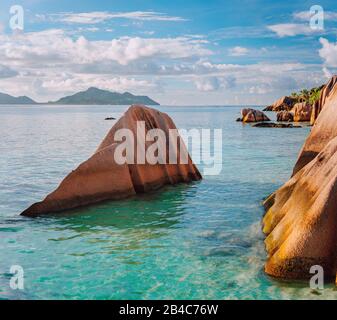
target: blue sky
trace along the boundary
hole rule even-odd
[[[0,91],[16,95],[28,95],[39,101],[48,101],[93,86],[114,91],[148,95],[164,104],[191,105],[268,104],[280,96],[290,92],[322,84],[335,72],[337,65],[337,4],[332,1],[198,1],[160,1],[76,1],[31,1],[0,1]],[[9,27],[10,9],[12,5],[21,5],[24,11],[24,30],[15,32]],[[313,30],[309,24],[311,5],[320,5],[324,10],[324,30]]]

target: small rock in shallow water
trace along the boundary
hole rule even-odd
[[[241,116],[242,116],[239,121],[237,118],[237,121],[248,122],[255,122],[270,121],[270,120],[262,111],[249,108],[246,108],[241,110]]]
[[[296,126],[292,124],[288,123],[266,123],[262,122],[264,123],[257,123],[251,126],[255,127],[272,128],[301,128],[301,126]]]

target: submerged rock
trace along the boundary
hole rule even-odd
[[[286,96],[284,96],[276,101],[271,105],[266,107],[263,111],[276,111],[274,112],[283,111],[290,111],[296,101],[296,100],[290,97]]]
[[[149,130],[158,128],[164,131],[167,140],[158,142],[162,148],[167,150],[171,145],[169,138],[169,129],[176,129],[172,119],[166,114],[144,106],[135,105],[130,107],[112,128],[102,142],[94,154],[66,177],[55,191],[51,193],[42,201],[34,204],[24,211],[21,215],[34,216],[71,209],[95,203],[105,200],[111,200],[125,198],[140,193],[155,190],[165,185],[202,179],[201,175],[189,156],[182,139],[178,136],[178,140],[182,152],[186,152],[188,159],[188,164],[179,163],[179,148],[177,153],[178,164],[150,164],[146,159],[144,164],[118,164],[115,160],[115,152],[122,142],[115,142],[115,134],[118,129],[130,129],[135,136],[135,151],[138,144],[143,145],[147,148],[154,143],[145,141],[145,136]],[[143,121],[145,125],[145,135],[137,135],[137,121]]]
[[[263,231],[267,235],[265,241],[268,258],[264,270],[270,275],[287,279],[296,278],[311,278],[310,267],[314,265],[323,266],[325,277],[332,277],[336,275],[337,267],[337,252],[336,241],[337,219],[337,114],[337,85],[335,84],[326,100],[319,116],[312,130],[303,147],[296,165],[295,165],[293,177],[266,200],[264,204],[266,211],[263,221]]]
[[[270,119],[261,111],[249,108],[246,108],[241,110],[241,120],[240,118],[235,121],[240,121],[249,123],[253,122],[270,121]]]
[[[257,123],[251,126],[255,127],[272,128],[301,128],[301,126],[296,126],[292,124],[288,123],[282,123],[266,122],[268,123],[263,122],[261,123]]]

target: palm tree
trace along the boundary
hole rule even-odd
[[[304,90],[301,90],[299,94],[300,94],[300,100],[303,102],[309,102],[310,95],[308,90],[306,89],[302,89]]]

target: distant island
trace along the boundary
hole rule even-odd
[[[0,93],[0,104],[36,104],[36,102],[28,97],[26,96],[13,97],[13,96],[4,93]]]
[[[56,101],[50,101],[46,103],[39,103],[25,96],[21,97],[14,97],[7,94],[0,93],[0,104],[45,104],[68,105],[125,105],[138,104],[155,105],[159,105],[159,103],[151,99],[147,96],[137,96],[132,94],[128,92],[122,93],[113,92],[99,89],[94,87],[92,87],[84,91],[82,91],[69,96],[64,97]]]

